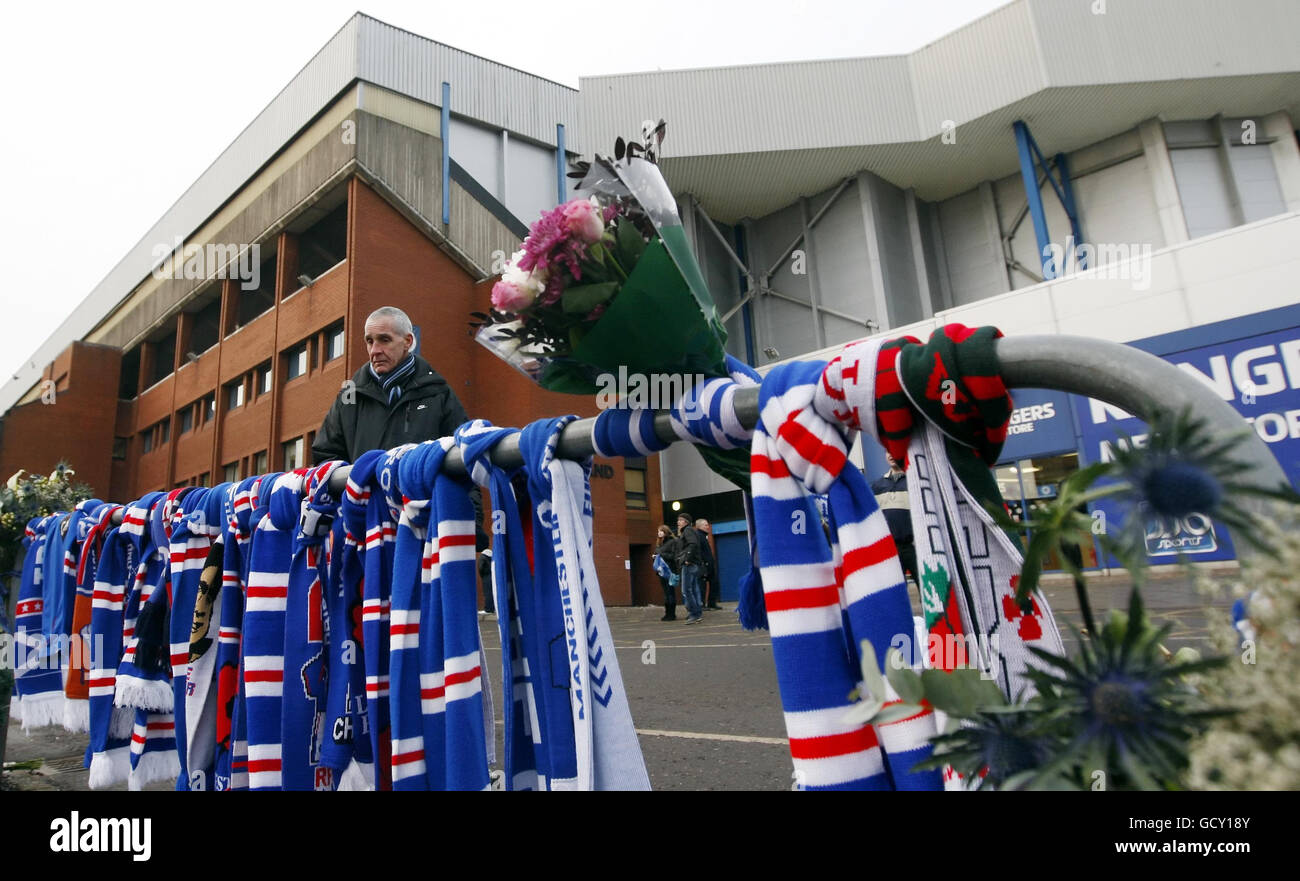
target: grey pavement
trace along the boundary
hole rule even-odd
[[[734,604],[724,604],[724,611],[707,612],[699,625],[660,621],[662,607],[609,608],[608,613],[632,714],[654,790],[790,790],[792,777],[770,640],[765,631],[747,632],[737,624]],[[40,770],[5,772],[4,788],[76,790],[87,789],[87,772],[80,767],[87,737],[49,728],[26,734],[11,719],[6,763],[43,759]],[[1175,625],[1165,643],[1172,651],[1184,645],[1206,648],[1206,608],[1211,605],[1226,610],[1231,600],[1207,601],[1196,593],[1187,574],[1179,572],[1152,579],[1143,596],[1152,618]],[[1089,596],[1096,616],[1103,617],[1110,608],[1127,608],[1130,582],[1125,574],[1089,578]],[[1073,586],[1065,578],[1050,576],[1042,588],[1065,633],[1067,621],[1081,627]],[[480,627],[488,659],[494,695],[500,697],[500,651],[495,616],[480,616]],[[160,782],[146,788],[168,790],[172,785]],[[1220,579],[1234,574],[1230,569],[1216,572]]]

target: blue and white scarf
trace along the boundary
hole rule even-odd
[[[763,380],[760,398],[760,417],[753,436],[751,466],[754,512],[767,614],[796,780],[805,789],[942,789],[940,772],[915,773],[912,766],[930,754],[929,737],[937,731],[931,711],[886,725],[873,726],[844,720],[851,705],[848,696],[860,679],[859,640],[870,639],[881,665],[887,648],[900,637],[910,646],[915,630],[902,572],[888,527],[862,474],[848,462],[848,444],[839,423],[830,423],[812,407],[825,363],[808,362],[777,366]],[[812,495],[828,495],[832,543],[827,543]]]
[[[581,463],[555,457],[561,430],[574,416],[539,421],[524,428],[519,439],[533,505],[535,610],[545,646],[556,640],[565,647],[563,668],[541,671],[538,682],[565,683],[563,691],[556,687],[544,690],[543,747],[547,750],[550,766],[549,788],[586,790],[649,789],[649,781],[632,721],[592,559],[592,512],[590,492],[590,456]]]
[[[282,701],[283,789],[290,790],[332,791],[338,783],[330,767],[322,763],[321,752],[325,739],[326,708],[328,676],[328,644],[331,639],[324,586],[329,582],[328,539],[339,501],[329,490],[329,477],[342,463],[336,460],[313,468],[306,474],[290,567],[283,644],[285,679]]]
[[[371,375],[380,385],[387,395],[388,403],[390,407],[399,400],[403,392],[402,384],[414,374],[416,365],[415,356],[411,352],[401,363],[385,374],[380,374],[375,371],[373,365],[367,365]]]

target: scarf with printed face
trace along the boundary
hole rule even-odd
[[[374,776],[373,787],[380,791],[392,789],[391,770],[392,742],[389,708],[389,621],[393,555],[396,531],[383,488],[378,482],[377,468],[389,454],[385,451],[368,451],[360,456],[349,474],[349,487],[344,497],[343,512],[349,523],[349,530],[365,537],[360,547],[362,564],[361,586],[363,650],[364,654],[366,726],[370,733]]]
[[[441,758],[445,744],[445,726],[441,711],[430,708],[431,723],[426,737],[422,706],[426,685],[433,701],[434,679],[442,673],[441,606],[432,607],[423,583],[431,566],[425,555],[425,537],[431,514],[431,481],[425,477],[424,464],[428,453],[434,453],[434,467],[439,467],[450,441],[401,446],[389,451],[379,467],[378,480],[397,525],[393,551],[388,629],[389,653],[389,707],[392,737],[391,773],[393,790],[443,789]],[[427,679],[422,675],[421,642],[425,642],[430,659]]]
[[[538,678],[541,682],[564,683],[569,713],[567,718],[555,704],[562,693],[554,686],[542,740],[550,755],[550,789],[606,790],[649,789],[649,780],[633,726],[592,557],[592,511],[590,495],[590,456],[581,463],[555,457],[561,429],[576,416],[535,422],[521,431],[520,444],[534,508],[534,585],[538,618],[552,650],[559,649],[562,657],[552,659],[550,673],[562,678]]]
[[[128,641],[134,634],[134,621],[139,604],[140,584],[144,577],[141,554],[150,511],[163,494],[152,493],[126,507],[120,526],[108,534],[96,573],[92,597],[91,642],[98,647],[89,682],[90,751],[91,755],[89,786],[100,788],[127,780],[131,770],[130,751],[135,715],[134,708],[115,706],[117,672]],[[127,623],[128,596],[131,602],[129,627]]]
[[[70,638],[69,665],[65,682],[65,698],[64,726],[68,731],[85,732],[89,731],[89,683],[95,651],[90,632],[95,575],[104,540],[112,526],[110,517],[122,507],[103,503],[95,506],[81,522],[83,534],[75,575],[76,595]]]
[[[207,492],[201,509],[196,509],[191,516],[191,530],[206,536],[210,542],[201,568],[189,635],[183,704],[185,725],[185,777],[189,791],[207,791],[213,788],[216,757],[218,638],[222,625],[222,610],[225,504],[233,484],[223,483]]]
[[[169,653],[178,762],[177,790],[188,791],[190,779],[187,763],[187,721],[186,710],[190,643],[193,631],[194,615],[211,542],[207,512],[207,498],[215,491],[204,488],[191,488],[190,492],[178,496],[169,504],[166,519],[171,525],[169,541],[172,604],[169,628]]]
[[[935,772],[913,773],[912,767],[930,754],[928,738],[937,731],[931,711],[878,727],[843,720],[851,704],[847,698],[860,677],[859,641],[870,640],[882,665],[886,647],[901,640],[912,643],[913,623],[902,573],[888,527],[861,473],[848,464],[848,444],[838,422],[829,421],[813,407],[825,365],[821,361],[778,366],[764,378],[760,398],[760,418],[753,437],[751,463],[754,513],[766,607],[797,784],[806,789],[941,789],[941,776]],[[829,545],[811,494],[828,496]]]
[[[285,631],[289,573],[300,504],[303,473],[287,472],[276,477],[267,490],[265,476],[259,489],[259,503],[266,505],[266,515],[260,518],[252,536],[243,627],[243,653],[241,674],[245,693],[244,707],[247,715],[247,757],[249,790],[280,790],[283,785],[283,771],[281,734],[285,668],[284,659]]]
[[[1005,504],[989,468],[998,461],[1013,404],[1001,377],[994,342],[1002,334],[992,327],[974,329],[954,324],[936,330],[925,346],[910,338],[847,347],[827,370],[827,386],[842,389],[842,410],[855,415],[847,423],[874,432],[898,461],[906,461],[923,608],[930,637],[929,665],[946,669],[973,664],[993,676],[1010,699],[1033,694],[1025,674],[1032,646],[1059,653],[1063,645],[1046,599],[1038,592],[1022,608],[1014,599],[1023,560],[1017,540],[995,525],[984,506]],[[925,417],[918,428],[914,413]]]
[[[330,578],[327,542],[339,503],[329,489],[329,477],[342,463],[334,460],[307,471],[290,567],[283,639],[284,667],[286,674],[282,708],[283,786],[286,790],[332,791],[338,783],[330,767],[322,763],[321,750],[324,744],[328,679],[328,650],[332,636],[326,611],[325,590]]]
[[[456,438],[467,469],[477,484],[488,488],[492,505],[491,524],[493,551],[492,577],[502,656],[505,762],[504,786],[508,790],[535,790],[547,788],[546,753],[541,741],[546,707],[539,703],[533,672],[543,670],[537,630],[532,625],[536,617],[529,547],[519,500],[510,474],[490,461],[491,451],[508,436],[520,434],[516,428],[497,428],[482,420],[475,420],[456,430]]]
[[[387,373],[381,375],[375,371],[373,365],[367,365],[372,377],[378,382],[385,392],[390,406],[397,402],[401,397],[403,390],[402,386],[415,372],[415,357],[413,353],[407,355],[403,361]]]
[[[22,578],[14,617],[16,645],[19,655],[15,660],[15,688],[24,731],[62,722],[64,711],[63,677],[43,628],[45,561],[51,521],[58,521],[57,515],[30,520],[26,527],[23,542],[26,550]]]

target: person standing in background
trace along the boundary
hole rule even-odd
[[[700,536],[702,562],[701,575],[701,593],[707,610],[721,610],[719,603],[720,590],[715,556],[712,546],[711,525],[707,519],[701,518],[696,520],[694,526]]]
[[[885,517],[906,576],[910,576],[919,587],[919,577],[905,473],[893,457],[886,454],[890,470],[882,477],[872,483],[870,487]]]
[[[679,578],[677,558],[678,548],[677,540],[668,524],[663,524],[658,528],[655,554],[658,559],[655,568],[663,589],[665,613],[660,621],[676,621],[676,582]]]
[[[700,573],[703,561],[702,540],[699,533],[692,525],[692,520],[688,513],[682,512],[678,514],[677,523],[679,529],[678,540],[678,558],[680,565],[682,592],[683,601],[687,608],[688,615],[685,624],[697,624],[702,618],[703,605],[700,592]]]
[[[481,551],[478,560],[478,573],[480,578],[483,596],[483,614],[495,614],[494,599],[494,586],[492,576],[492,548],[486,548]]]

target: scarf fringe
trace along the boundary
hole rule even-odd
[[[130,749],[126,745],[94,754],[90,765],[88,785],[92,789],[102,789],[127,781],[131,773],[130,758]]]
[[[179,754],[174,750],[147,752],[141,755],[134,770],[132,770],[128,779],[128,786],[131,791],[139,791],[144,785],[165,780],[176,780],[180,773]]]
[[[75,733],[85,733],[89,731],[89,699],[75,699],[67,698],[65,702],[62,725],[67,731]]]
[[[761,574],[757,567],[752,567],[747,573],[741,576],[739,583],[739,599],[738,612],[740,625],[746,630],[768,630],[769,626],[765,605]]]
[[[155,712],[170,713],[174,711],[174,694],[170,682],[161,680],[148,680],[125,674],[119,674],[116,679],[114,700],[115,706],[123,708],[133,707]]]
[[[50,726],[62,725],[64,711],[65,697],[62,692],[48,692],[23,696],[21,714],[23,733],[29,733],[32,729]]]

